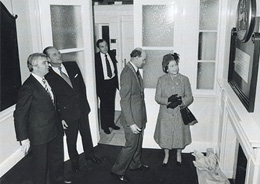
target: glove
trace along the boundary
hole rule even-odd
[[[179,98],[176,96],[179,94],[173,94],[175,95],[171,95],[168,99],[168,102],[173,102],[177,100],[175,99]]]
[[[181,97],[177,97],[179,98],[174,102],[172,102],[166,106],[168,107],[166,108],[172,108],[173,109],[177,107],[178,105],[182,104],[182,102]]]

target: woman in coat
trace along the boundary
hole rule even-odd
[[[166,167],[169,159],[169,151],[173,149],[177,149],[177,165],[180,165],[182,160],[181,156],[181,152],[185,147],[191,143],[191,136],[190,129],[189,125],[184,125],[180,111],[181,108],[188,106],[193,102],[193,98],[190,83],[188,77],[185,76],[179,73],[179,68],[178,64],[180,59],[178,53],[172,54],[167,54],[163,57],[162,66],[163,71],[166,73],[158,79],[156,90],[155,100],[160,106],[154,137],[156,142],[164,151],[165,155],[162,163],[162,167]]]

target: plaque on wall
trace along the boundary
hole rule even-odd
[[[251,35],[253,32],[255,24],[256,8],[256,0],[239,0],[237,8],[237,18],[236,22],[237,34],[238,39],[242,41],[243,42],[247,42],[251,36]]]
[[[16,27],[16,20],[17,16],[13,16],[7,9],[1,1],[0,2],[0,38],[1,42],[0,47],[0,72],[1,70],[0,77],[0,112],[15,104],[17,100],[18,91],[21,86],[21,79],[19,59],[18,51],[18,47]]]
[[[256,90],[258,72],[259,62],[260,40],[260,32],[255,32],[251,35],[250,39],[246,42],[238,38],[237,30],[238,29],[234,28],[232,29],[231,38],[230,51],[229,66],[228,81],[230,85],[239,98],[240,100],[248,111],[249,112],[253,112],[254,110]]]

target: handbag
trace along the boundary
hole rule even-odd
[[[187,125],[193,125],[199,122],[197,120],[195,117],[191,111],[190,111],[188,107],[185,107],[181,109],[180,110],[184,124]]]

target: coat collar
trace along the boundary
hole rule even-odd
[[[133,65],[129,62],[128,61],[127,66],[129,66],[129,67],[134,74],[135,77],[139,86],[139,87],[143,93],[144,89],[143,81],[142,78],[139,84],[139,82],[138,75],[137,77],[136,71]]]

